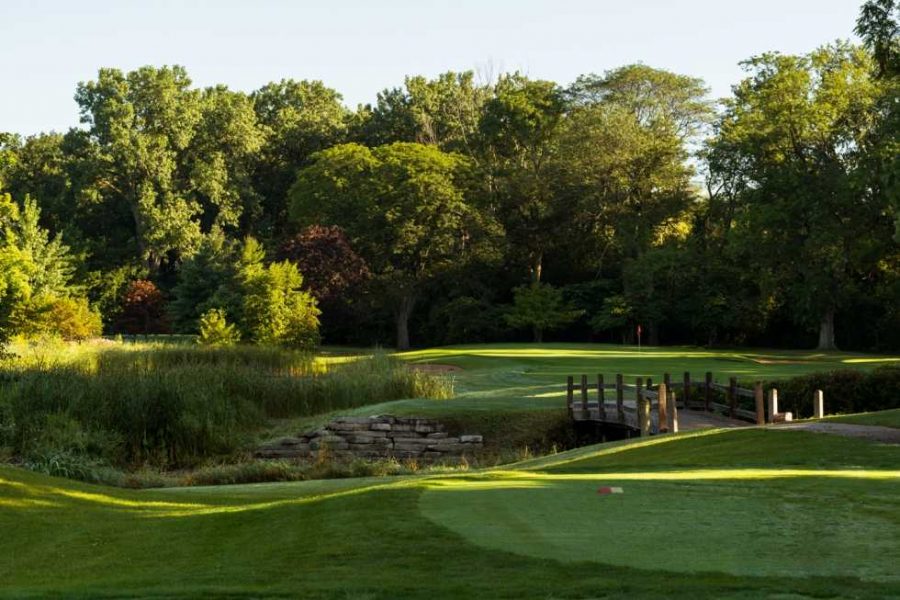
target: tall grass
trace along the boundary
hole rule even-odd
[[[396,399],[416,397],[443,398],[452,396],[452,381],[411,372],[398,361],[382,354],[331,365],[318,361],[311,355],[271,348],[244,346],[216,349],[185,346],[122,347],[118,345],[69,360],[56,362],[22,360],[6,364],[2,369],[4,382],[0,387],[0,444],[12,447],[14,453],[26,460],[49,461],[47,454],[86,456],[123,467],[150,464],[165,468],[190,466],[210,456],[223,456],[238,450],[267,419],[312,415]]]

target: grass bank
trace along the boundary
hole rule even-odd
[[[0,553],[0,596],[165,597],[232,596],[363,599],[488,597],[507,598],[665,597],[670,598],[844,597],[882,598],[900,595],[895,559],[900,548],[900,448],[835,436],[793,431],[742,430],[720,431],[587,448],[506,467],[464,474],[130,491],[63,480],[0,466],[0,520],[5,552]],[[623,487],[623,494],[597,494],[605,486]]]

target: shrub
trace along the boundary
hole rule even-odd
[[[219,309],[211,309],[202,315],[199,322],[199,331],[198,344],[209,346],[229,346],[233,345],[239,341],[240,335],[235,326],[227,322],[225,312]]]
[[[166,313],[166,304],[164,296],[154,283],[148,280],[135,280],[128,285],[123,295],[121,309],[117,319],[116,329],[124,333],[133,334],[153,334],[166,333],[170,330]]]
[[[92,310],[85,298],[58,298],[52,302],[47,314],[50,322],[50,329],[66,340],[74,340],[78,341],[98,336],[102,333],[102,322],[101,315],[96,311]]]
[[[12,319],[16,333],[26,338],[57,337],[70,341],[78,341],[98,336],[102,331],[102,321],[99,313],[92,310],[85,298],[56,297],[43,295],[34,297],[16,307],[12,314]]]
[[[900,407],[900,396],[897,392],[900,387],[900,366],[883,366],[869,373],[851,370],[842,370],[804,375],[772,384],[770,387],[777,387],[779,392],[779,410],[793,412],[794,416],[806,417],[811,416],[813,411],[812,403],[814,392],[820,389],[824,391],[826,412],[830,414],[864,412],[893,409]]]
[[[318,343],[319,312],[314,297],[301,289],[303,278],[293,263],[286,261],[252,269],[244,274],[243,327],[255,342],[267,344],[282,344],[290,347],[310,349]]]
[[[193,486],[224,485],[286,481],[295,481],[304,479],[304,472],[299,466],[286,461],[276,460],[246,462],[229,465],[219,465],[203,467],[184,476],[180,481],[181,485]]]

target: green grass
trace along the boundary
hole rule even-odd
[[[331,356],[323,358],[276,348],[241,346],[214,349],[184,344],[110,344],[97,346],[64,346],[60,349],[36,347],[0,365],[0,449],[7,446],[17,456],[52,474],[90,472],[96,461],[122,468],[150,465],[162,468],[191,468],[205,459],[227,457],[246,449],[253,433],[266,426],[269,419],[321,414],[411,396],[438,398],[453,394],[449,380],[412,372],[398,361],[382,353],[362,358]]]
[[[411,401],[391,404],[399,410],[431,412],[462,411],[492,411],[557,408],[564,405],[566,376],[586,374],[591,378],[603,373],[607,382],[612,382],[615,374],[622,373],[628,383],[633,383],[635,377],[650,377],[660,382],[665,372],[670,373],[675,381],[681,381],[684,371],[691,371],[694,380],[702,381],[706,371],[711,371],[718,382],[726,382],[731,375],[750,382],[759,379],[772,381],[815,372],[849,368],[868,371],[880,366],[900,363],[900,357],[833,352],[745,350],[708,350],[691,347],[645,347],[639,351],[636,347],[594,344],[492,344],[488,345],[455,346],[402,353],[400,357],[411,362],[445,364],[461,367],[463,371],[454,374],[457,383],[455,399],[442,403]]]
[[[880,426],[896,428],[900,428],[900,409],[888,410],[868,413],[864,413],[848,415],[842,415],[826,417],[828,421],[833,422],[866,425]]]
[[[527,449],[538,452],[549,450],[555,444],[565,447],[569,436],[560,426],[566,421],[565,402],[565,382],[567,376],[603,374],[610,383],[616,374],[621,372],[631,384],[637,376],[661,381],[664,372],[669,372],[676,381],[680,381],[684,371],[690,371],[695,380],[701,380],[709,370],[718,382],[726,382],[731,375],[745,381],[786,379],[805,374],[841,369],[869,371],[882,366],[900,364],[900,357],[853,353],[774,350],[707,350],[694,347],[643,348],[600,344],[484,344],[435,348],[401,353],[396,356],[409,362],[451,365],[463,369],[452,374],[455,393],[452,399],[436,400],[412,398],[367,405],[339,413],[361,415],[386,414],[429,416],[444,421],[456,431],[484,434],[490,453],[503,456],[521,454]],[[329,420],[335,414],[324,414],[277,423],[270,436],[293,434],[313,428]],[[782,394],[782,404],[789,400]]]
[[[4,550],[0,555],[0,596],[101,597],[105,595],[170,597],[227,596],[337,598],[403,598],[792,597],[882,598],[900,595],[896,561],[900,545],[900,448],[822,434],[752,429],[687,435],[585,448],[496,470],[450,475],[134,491],[104,488],[0,466],[0,521]],[[621,485],[625,494],[602,496],[595,492],[600,485]]]

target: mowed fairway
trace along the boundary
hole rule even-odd
[[[650,377],[659,382],[666,371],[678,382],[685,371],[690,371],[695,380],[701,381],[707,371],[713,372],[717,381],[726,383],[730,375],[743,380],[776,380],[814,372],[841,369],[870,370],[883,365],[900,364],[900,356],[890,356],[852,353],[775,350],[709,350],[692,347],[638,347],[598,344],[491,344],[485,345],[454,346],[401,353],[400,358],[415,364],[451,365],[462,370],[452,373],[456,383],[456,398],[439,402],[416,400],[399,401],[365,408],[356,412],[374,414],[391,410],[406,413],[438,414],[449,412],[493,412],[565,408],[565,377],[585,374],[592,378],[601,373],[610,383],[617,373],[624,374],[627,383],[633,383],[635,377]]]
[[[882,598],[900,594],[896,565],[900,549],[900,448],[822,434],[751,429],[697,434],[582,449],[497,470],[447,476],[308,482],[147,491],[118,490],[50,478],[7,467],[0,469],[0,523],[4,550],[0,558],[0,595],[52,595],[95,597],[106,595],[181,597],[212,595],[348,598],[453,598],[462,596],[512,598],[652,596],[685,597],[833,596]],[[598,495],[600,486],[622,486],[623,494]]]

